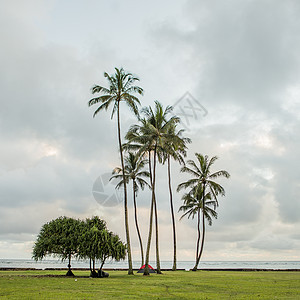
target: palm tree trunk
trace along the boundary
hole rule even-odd
[[[170,161],[170,156],[168,156],[168,174],[169,188],[170,200],[171,214],[172,218],[173,234],[173,252],[174,250],[173,259],[173,264],[172,271],[176,271],[177,266],[176,265],[176,233],[175,220],[173,204],[172,190],[171,179]]]
[[[200,226],[200,210],[198,213],[198,240],[196,256],[196,263],[193,269],[193,271],[196,271],[203,251],[205,235],[205,219],[204,215],[205,203],[205,182],[203,186],[202,201],[202,236],[200,250],[198,253],[199,245],[200,229],[199,224]]]
[[[148,164],[149,168],[150,180],[151,189],[152,187],[152,174],[151,159],[151,152],[149,149],[148,153],[149,159]]]
[[[151,153],[149,150],[149,165],[150,179],[152,190],[152,196],[150,212],[150,216],[149,229],[147,245],[145,262],[145,266],[143,275],[150,275],[149,270],[149,264],[150,250],[152,233],[153,221],[153,217],[154,199],[155,201],[154,192],[154,186],[153,184],[155,181],[152,175],[151,160]],[[153,172],[154,172],[156,166],[154,161]],[[156,156],[156,148],[155,146],[154,152],[154,156]]]
[[[157,270],[157,274],[162,274],[160,266],[159,249],[159,240],[158,223],[158,218],[157,207],[156,198],[154,194],[154,206],[155,218],[155,222],[156,244],[156,258]]]
[[[205,192],[205,188],[204,186],[203,193],[203,200],[202,217],[202,237],[200,251],[198,257],[198,264],[201,258],[204,246],[205,234],[205,213],[204,215],[205,207],[205,195],[204,190]]]
[[[200,231],[200,207],[198,210],[197,217],[198,215],[197,222],[197,230],[198,234],[197,241],[196,254],[196,258],[195,265],[192,270],[195,271],[197,271],[197,268],[199,263],[198,256],[199,250],[200,236],[201,232]]]
[[[131,252],[130,239],[129,226],[128,221],[128,217],[127,196],[127,190],[126,183],[125,172],[122,172],[123,176],[124,188],[124,204],[125,222],[126,240],[127,244],[128,264],[128,275],[133,275],[132,260]],[[122,148],[121,136],[120,119],[120,113],[119,109],[120,101],[118,101],[117,113],[118,133],[118,137],[120,154],[121,164],[122,170],[125,170],[124,165],[123,153]]]
[[[141,261],[142,259],[141,266],[145,265],[144,264],[144,255],[142,241],[139,229],[137,217],[137,210],[136,199],[135,184],[136,184],[134,180],[133,182],[133,195],[134,205],[135,219],[135,223],[138,236],[140,245],[141,253]]]
[[[162,274],[160,265],[159,250],[159,238],[158,221],[157,204],[156,199],[155,190],[156,164],[156,152],[155,150],[154,156],[154,160],[153,177],[153,190],[154,204],[155,222],[155,226],[156,244],[156,265],[157,274]],[[155,145],[155,149],[156,151],[156,147]]]

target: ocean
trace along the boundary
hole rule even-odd
[[[198,268],[201,269],[274,269],[278,270],[291,269],[300,269],[300,261],[200,261]],[[46,259],[42,261],[35,262],[34,260],[26,259],[0,259],[0,268],[32,268],[36,269],[59,268],[67,268],[68,261],[61,262],[59,259]],[[126,261],[117,262],[113,261],[107,261],[104,266],[104,268],[115,269],[127,269],[128,265]],[[177,268],[188,270],[194,267],[194,261],[177,261]],[[84,261],[82,260],[78,261],[75,259],[71,261],[72,268],[89,268],[89,261]],[[172,269],[172,261],[161,261],[161,269]],[[138,261],[133,261],[133,269],[138,269],[142,263]],[[155,262],[150,262],[150,265],[154,267],[156,266]]]

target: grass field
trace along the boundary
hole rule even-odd
[[[162,275],[153,274],[147,277],[139,274],[129,277],[125,271],[110,271],[110,278],[88,278],[89,271],[74,271],[76,277],[72,278],[63,277],[66,271],[38,271],[0,271],[0,299],[7,299],[112,299],[116,298],[123,299],[237,299],[300,299],[300,272],[261,271],[257,272],[233,271],[199,271],[195,272],[189,271],[166,272]]]

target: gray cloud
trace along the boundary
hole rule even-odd
[[[124,236],[122,206],[104,209],[94,200],[91,192],[93,183],[99,175],[109,172],[119,163],[115,120],[110,121],[110,114],[102,114],[92,119],[93,108],[87,108],[87,101],[91,98],[90,89],[95,83],[106,84],[103,71],[113,72],[113,67],[122,66],[138,75],[146,92],[142,100],[143,106],[151,104],[158,98],[164,105],[173,104],[188,90],[208,110],[208,115],[196,121],[192,119],[189,135],[193,141],[189,148],[188,158],[194,159],[193,152],[220,156],[215,167],[228,170],[232,176],[229,181],[222,181],[227,193],[226,198],[220,199],[219,217],[208,230],[206,259],[213,258],[217,254],[225,258],[235,253],[236,259],[247,256],[253,258],[260,250],[265,259],[272,257],[272,249],[283,253],[288,247],[281,247],[282,242],[291,249],[290,255],[295,257],[299,241],[299,162],[298,158],[299,148],[299,54],[300,7],[298,1],[174,1],[143,3],[131,1],[125,6],[122,2],[102,3],[103,18],[99,18],[99,4],[89,0],[85,5],[75,2],[70,9],[67,1],[60,2],[60,7],[40,1],[16,1],[3,4],[0,14],[1,62],[0,82],[1,94],[0,127],[0,185],[1,225],[0,237],[3,243],[22,243],[26,251],[43,223],[64,214],[77,217],[84,217],[96,214],[108,220],[111,229]],[[169,259],[171,236],[168,195],[165,166],[158,169],[158,191],[163,259]],[[178,221],[179,259],[193,259],[196,228],[194,220]],[[138,195],[142,233],[146,236],[148,223],[149,192]],[[172,164],[174,188],[187,177],[179,172],[179,166]],[[123,133],[136,120],[122,108]],[[132,223],[133,250],[138,260],[138,244]],[[108,28],[112,13],[116,14],[118,22]],[[176,211],[181,204],[180,195],[174,195]],[[126,21],[128,26],[124,26],[123,15],[131,16]],[[224,248],[224,255],[217,251]],[[5,248],[0,250],[5,257]]]

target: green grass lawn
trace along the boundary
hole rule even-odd
[[[150,299],[300,299],[300,272],[258,271],[260,272],[230,271],[199,271],[195,272],[189,271],[166,272],[162,275],[145,276],[138,274],[129,277],[125,271],[110,271],[110,278],[83,278],[79,276],[89,276],[89,271],[73,271],[77,277],[69,278],[63,276],[49,277],[45,275],[64,275],[67,271],[44,271],[0,271],[0,299],[98,299],[102,298],[107,299],[113,298],[126,299],[139,299],[143,298]]]

